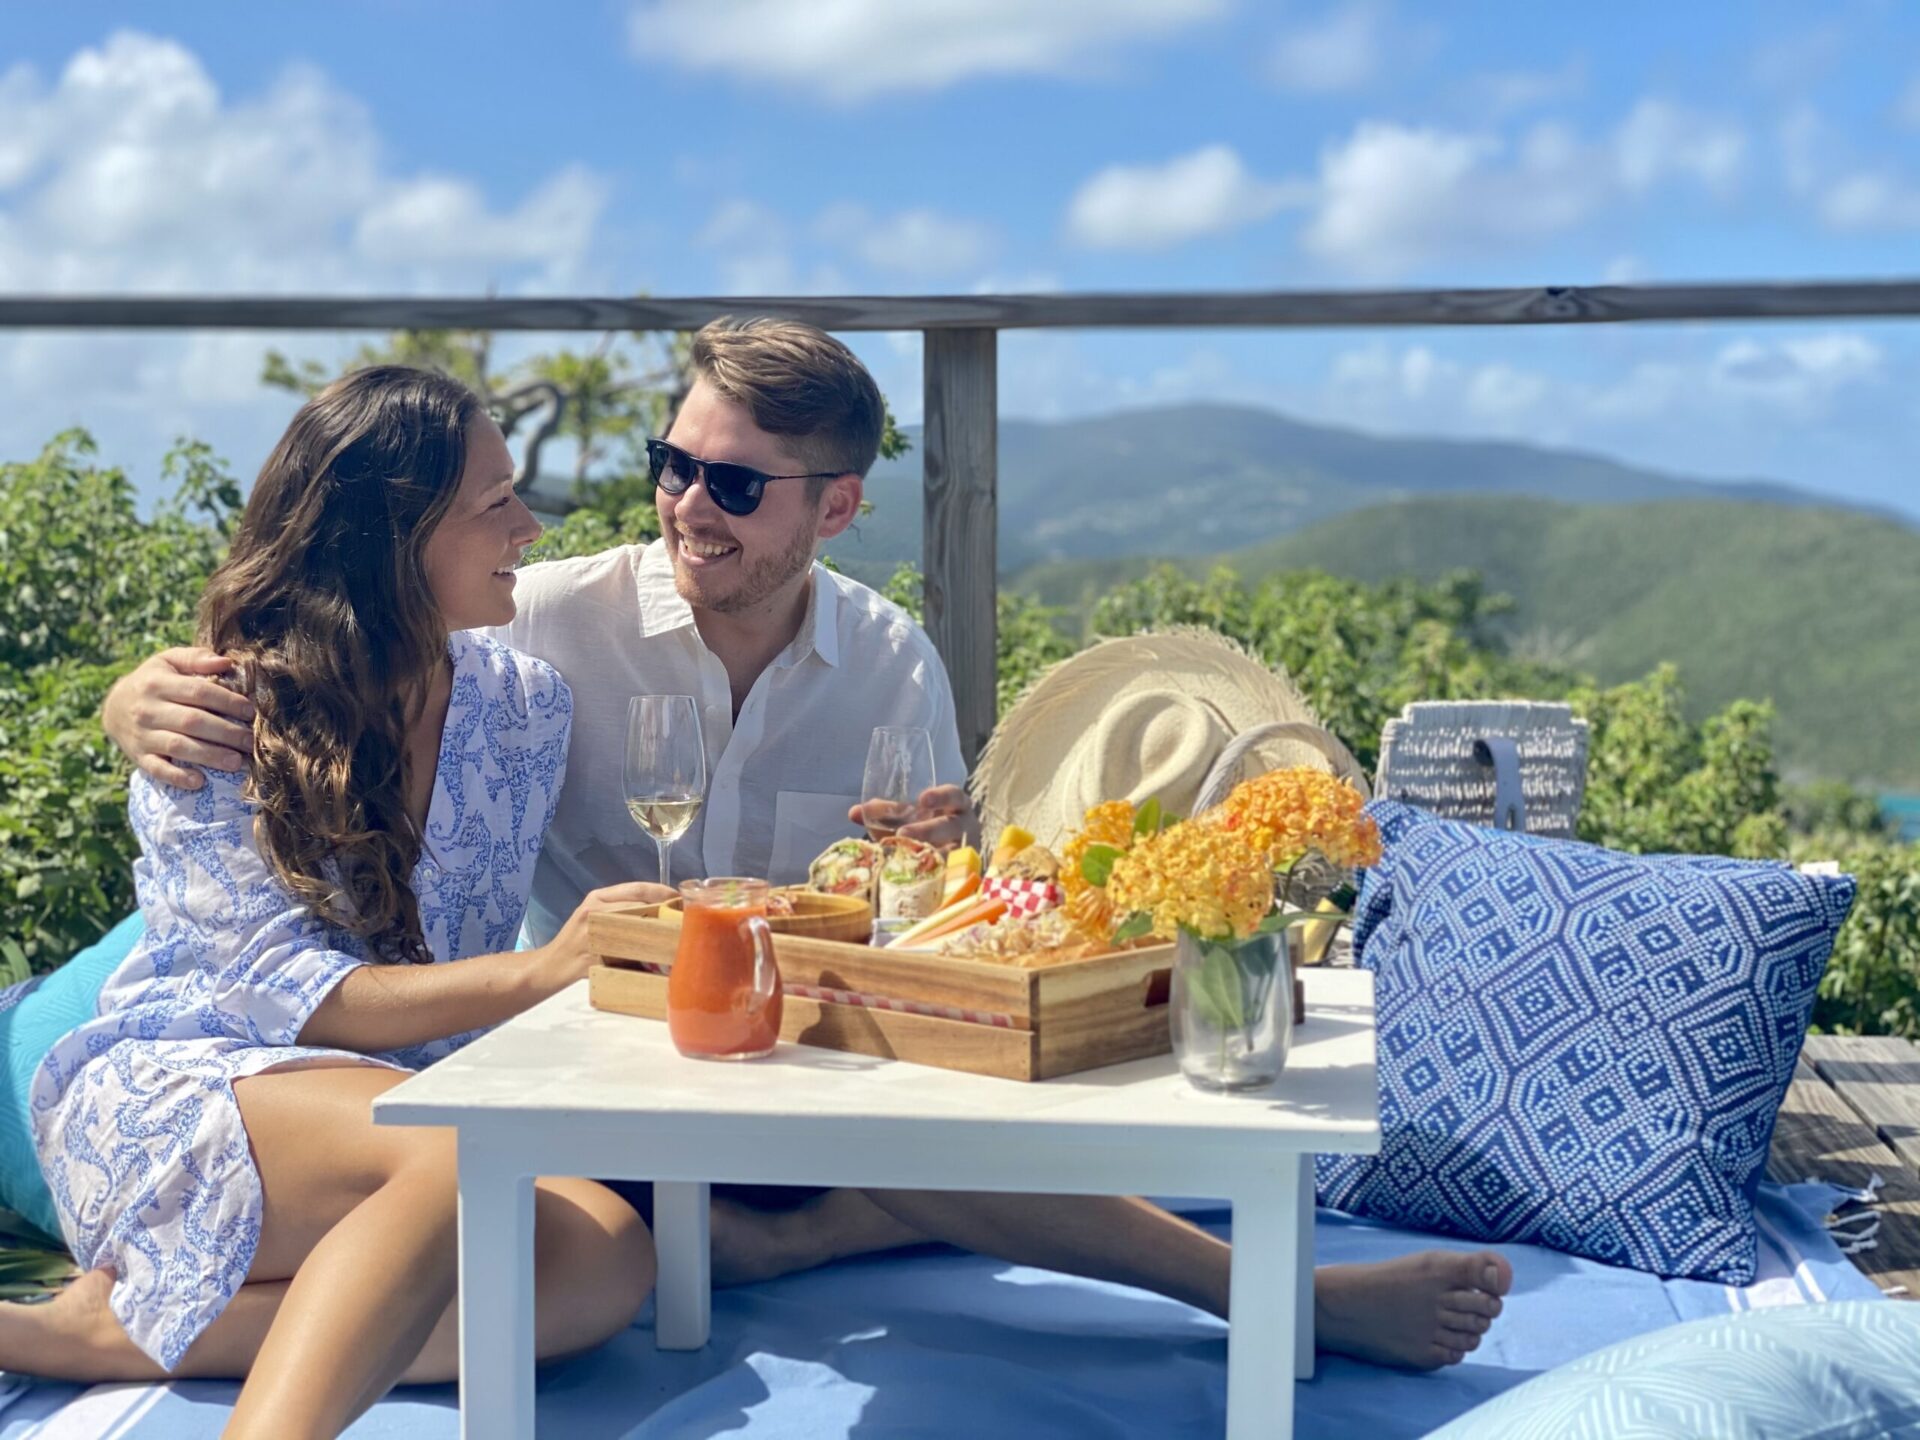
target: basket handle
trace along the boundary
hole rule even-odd
[[[1257,726],[1239,734],[1222,750],[1200,791],[1194,809],[1195,815],[1223,801],[1235,783],[1243,760],[1252,749],[1271,741],[1295,741],[1304,743],[1319,751],[1329,762],[1335,775],[1351,783],[1365,799],[1371,799],[1371,790],[1363,770],[1347,747],[1327,729],[1307,722],[1276,722]]]

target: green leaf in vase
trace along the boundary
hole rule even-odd
[[[1209,1018],[1221,1029],[1239,1029],[1245,1024],[1245,1011],[1242,998],[1240,969],[1232,948],[1217,944],[1210,944],[1205,947],[1202,962],[1195,977],[1198,989],[1209,1003],[1212,1013]]]

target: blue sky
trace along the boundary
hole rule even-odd
[[[1920,7],[1884,0],[1823,4],[1416,5],[1402,0],[598,0],[550,7],[340,0],[327,5],[10,6],[0,28],[0,290],[658,293],[662,294],[1447,285],[1920,275]],[[1074,415],[1170,400],[1227,398],[1372,430],[1513,437],[1591,449],[1682,473],[1772,477],[1920,514],[1920,322],[1477,330],[1009,335],[1001,353],[1005,414]],[[0,451],[17,455],[76,420],[97,430],[109,456],[144,474],[174,432],[203,434],[249,471],[286,416],[286,402],[254,383],[266,344],[344,354],[341,338],[198,335],[0,338],[0,367],[14,398],[0,422]],[[904,419],[918,413],[918,341],[906,336],[857,339]]]

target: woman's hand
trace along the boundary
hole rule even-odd
[[[641,903],[657,904],[672,898],[676,892],[669,887],[647,882],[630,882],[601,888],[588,893],[554,939],[534,952],[535,963],[542,972],[543,988],[556,992],[584,977],[598,957],[588,946],[587,916],[614,906]]]

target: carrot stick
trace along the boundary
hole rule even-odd
[[[898,936],[892,944],[897,947],[919,945],[977,924],[995,922],[1007,912],[1005,901],[988,897],[975,897],[940,912]]]

